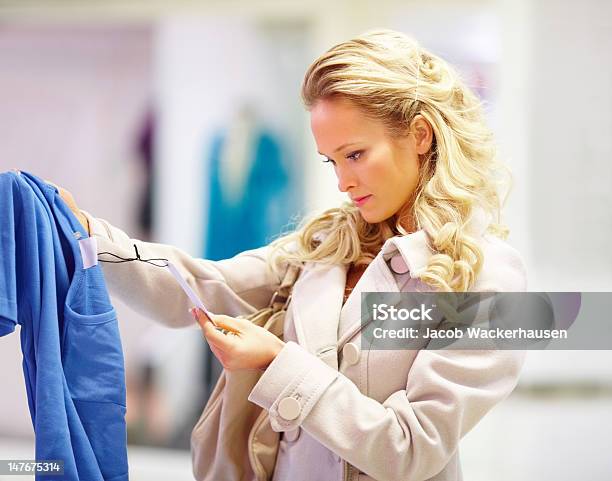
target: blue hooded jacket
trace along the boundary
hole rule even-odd
[[[51,480],[128,481],[125,411],[125,379],[123,355],[116,314],[108,295],[101,267],[96,263],[84,267],[80,242],[87,239],[87,233],[60,196],[56,188],[28,173],[7,172],[0,174],[0,336],[10,334],[19,323],[26,391],[36,439],[36,461],[59,460],[64,461],[64,476],[37,474],[36,480]]]

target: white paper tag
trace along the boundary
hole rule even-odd
[[[84,239],[78,240],[82,259],[83,269],[87,269],[94,266],[98,264],[97,251],[97,242],[95,237],[89,237]]]
[[[210,317],[215,315],[207,309],[201,300],[181,275],[176,267],[172,263],[168,261],[167,267],[194,305],[203,311]]]

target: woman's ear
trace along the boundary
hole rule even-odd
[[[431,148],[433,140],[433,130],[429,122],[421,115],[417,114],[411,123],[410,130],[414,135],[416,153],[420,155],[426,154]]]

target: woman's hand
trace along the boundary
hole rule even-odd
[[[89,231],[89,225],[86,217],[80,210],[77,205],[71,193],[65,189],[47,180],[44,181],[58,189],[60,195],[63,200],[68,206],[77,218],[83,227],[88,233],[88,235],[92,235]]]
[[[283,341],[267,330],[254,324],[248,320],[221,315],[213,315],[213,320],[216,325],[229,331],[225,334],[217,329],[202,311],[197,308],[192,308],[191,312],[198,322],[213,352],[226,370],[248,369],[265,369],[272,361],[285,344]]]

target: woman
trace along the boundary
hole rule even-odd
[[[481,103],[447,63],[405,35],[389,30],[374,30],[333,47],[309,66],[301,89],[319,152],[334,169],[340,190],[352,200],[316,216],[269,245],[217,262],[193,258],[175,247],[135,240],[103,220],[79,211],[67,192],[63,195],[98,240],[98,249],[131,258],[135,242],[142,257],[165,257],[174,263],[216,315],[214,321],[241,335],[225,335],[214,329],[201,312],[194,312],[215,355],[227,369],[261,368],[266,369],[248,399],[268,410],[273,429],[282,433],[274,480],[462,480],[457,443],[493,406],[508,396],[516,384],[526,352],[505,350],[360,350],[360,292],[428,289],[444,291],[525,291],[527,277],[520,255],[504,241],[506,229],[491,220],[500,216],[501,203],[495,178],[504,166],[497,162],[492,136],[485,124]],[[110,291],[137,310],[170,326],[184,326],[194,322],[185,296],[169,273],[144,262],[102,265]],[[285,323],[284,343],[268,332],[234,316],[251,313],[267,305],[289,263],[305,266],[294,288]]]

